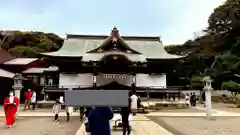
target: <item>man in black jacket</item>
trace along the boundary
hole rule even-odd
[[[129,119],[128,121],[129,117],[129,116],[131,112],[130,106],[131,102],[130,97],[129,100],[129,105],[126,107],[122,107],[121,110],[122,123],[123,131],[123,135],[126,135],[126,131],[127,131],[127,135],[130,135],[131,129],[130,130]]]

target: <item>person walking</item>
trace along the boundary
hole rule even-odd
[[[90,131],[91,135],[111,135],[110,128],[110,124],[109,119],[110,121],[113,117],[113,112],[110,107],[93,107],[89,113],[88,118],[88,124]]]
[[[83,120],[84,114],[84,107],[80,107],[80,120]]]
[[[59,114],[61,111],[61,104],[59,100],[60,99],[56,99],[56,101],[53,106],[54,120],[56,122],[60,121],[59,120]]]
[[[24,110],[28,109],[26,108],[30,109],[30,103],[32,95],[31,89],[28,89],[28,91],[24,93],[25,99],[25,103]]]
[[[190,93],[190,105],[193,106],[193,93]]]
[[[197,98],[195,93],[193,93],[192,98],[192,102],[193,102],[192,104],[195,108],[196,104]]]
[[[206,108],[206,103],[205,90],[202,95],[202,101],[204,105],[204,108]]]
[[[70,120],[70,116],[73,112],[73,107],[67,107],[66,105],[66,110],[67,120],[65,121],[69,122]]]
[[[123,131],[123,135],[126,135],[126,131],[127,133],[127,135],[131,135],[130,134],[131,130],[130,128],[129,121],[129,116],[131,112],[130,106],[131,102],[130,97],[129,100],[129,105],[126,107],[122,107],[121,110],[121,114],[120,112],[122,119],[122,125]]]
[[[19,100],[16,96],[15,97],[13,92],[10,92],[9,97],[7,97],[4,101],[4,107],[6,122],[6,126],[9,128],[11,128],[15,122],[17,109],[18,109],[19,101]]]
[[[133,115],[137,115],[136,114],[138,110],[137,104],[138,102],[138,98],[134,92],[130,98],[131,100],[131,113],[132,111]]]
[[[185,101],[187,105],[188,108],[190,105],[190,97],[188,93],[187,93],[185,97]]]
[[[31,102],[32,106],[32,110],[35,110],[36,106],[36,97],[37,99],[36,95],[37,97],[35,90],[33,90],[32,93]]]

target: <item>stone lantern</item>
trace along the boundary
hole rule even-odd
[[[212,106],[211,97],[211,93],[213,89],[211,84],[212,82],[212,80],[210,76],[207,76],[203,78],[203,82],[205,83],[203,90],[205,91],[205,96],[206,102],[205,100],[206,110],[206,114],[207,118],[212,118]]]
[[[20,92],[23,87],[22,82],[22,81],[26,79],[20,74],[18,73],[17,72],[13,78],[14,80],[14,85],[12,87],[14,90],[15,96],[19,98],[20,101],[20,98],[21,92]]]
[[[17,72],[13,78],[14,80],[14,85],[12,87],[14,90],[15,96],[20,100],[21,91],[23,87],[22,82],[22,81],[26,79],[20,74],[18,73]],[[18,105],[17,113],[17,117],[18,117],[19,107]]]

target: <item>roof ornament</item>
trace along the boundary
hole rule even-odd
[[[207,89],[212,89],[212,85],[211,84],[213,81],[211,77],[209,76],[207,76],[202,79],[202,80],[205,84],[204,88]]]
[[[110,37],[111,35],[112,41],[116,42],[119,38],[120,36],[118,29],[115,27],[117,26],[115,26],[112,31]]]

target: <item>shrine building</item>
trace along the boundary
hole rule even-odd
[[[54,86],[45,87],[45,92],[53,92],[58,93],[62,91],[69,90],[97,89],[102,90],[130,90],[139,93],[143,92],[146,90],[162,91],[168,88],[167,73],[170,71],[174,70],[176,61],[183,56],[180,56],[168,54],[165,50],[160,37],[132,36],[121,36],[117,28],[115,26],[109,35],[78,35],[68,34],[61,49],[55,52],[42,53],[43,60],[50,66],[55,66],[59,69],[46,72],[57,78],[53,81]]]

